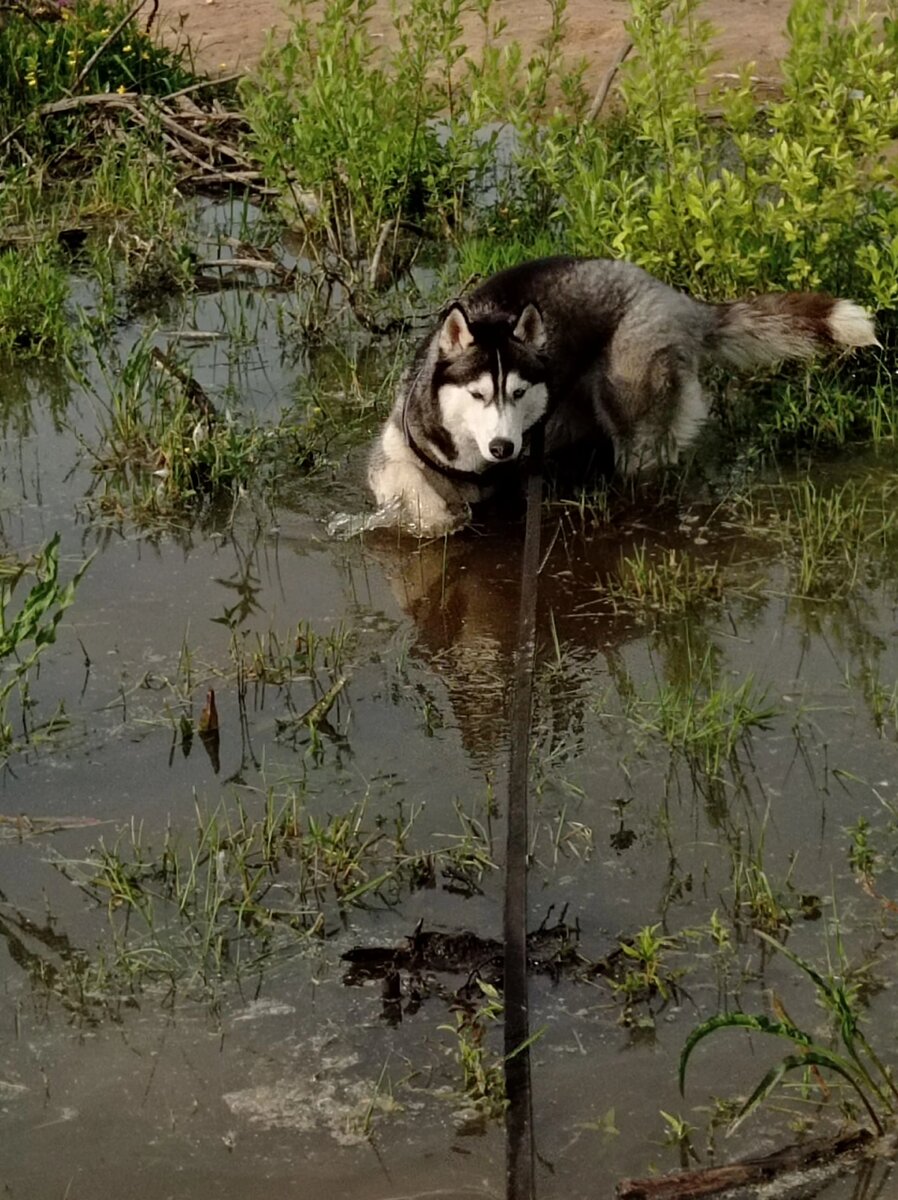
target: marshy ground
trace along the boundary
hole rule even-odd
[[[721,411],[690,464],[643,485],[556,487],[544,507],[531,775],[532,1054],[540,1197],[610,1196],[618,1179],[733,1159],[850,1127],[892,1129],[898,829],[898,545],[890,223],[895,224],[894,180],[880,162],[897,117],[846,92],[885,88],[896,44],[863,37],[831,45],[807,2],[798,23],[795,85],[845,106],[841,125],[819,104],[749,115],[735,103],[720,151],[727,170],[706,174],[694,139],[720,136],[680,93],[660,134],[646,73],[628,77],[634,122],[598,133],[536,106],[541,71],[511,78],[525,188],[475,173],[507,143],[439,136],[355,165],[340,142],[309,209],[303,188],[341,136],[325,84],[278,91],[276,61],[244,92],[205,83],[130,25],[113,37],[117,13],[87,4],[62,21],[0,25],[21,89],[6,98],[0,266],[3,769],[0,787],[0,1180],[15,1200],[101,1195],[263,1197],[311,1193],[365,1200],[415,1196],[501,1197],[504,1187],[500,991],[505,776],[522,524],[514,502],[452,539],[420,544],[391,531],[337,538],[333,517],[365,510],[364,447],[388,409],[396,376],[435,309],[476,271],[544,248],[627,254],[714,299],[757,287],[833,286],[879,309],[883,351],[747,383],[711,380]],[[839,1200],[889,1194],[890,1159],[803,1175],[801,1195]],[[643,52],[702,54],[680,26],[639,4]],[[103,93],[87,123],[57,125],[28,98],[50,78],[43,104]],[[832,175],[814,175],[801,147],[829,139]],[[352,88],[376,98],[386,87],[365,59]],[[321,124],[292,125],[293,103],[320,106]],[[670,155],[685,193],[664,209]],[[845,229],[845,206],[856,202],[864,220]],[[296,163],[277,157],[288,127]],[[647,155],[636,186],[627,154]],[[94,76],[76,76],[105,42]]]

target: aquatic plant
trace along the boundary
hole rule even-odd
[[[502,1019],[504,1007],[500,992],[488,982],[478,978],[477,985],[484,999],[480,1002],[457,1007],[455,1026],[443,1025],[439,1027],[455,1036],[454,1052],[462,1075],[461,1099],[465,1110],[485,1120],[502,1118],[508,1105],[505,1088],[504,1057],[488,1046],[489,1029]]]
[[[613,606],[635,611],[646,617],[666,618],[680,616],[702,604],[721,600],[723,593],[723,576],[718,562],[702,564],[690,552],[671,549],[665,552],[654,552],[644,543],[628,555],[622,555],[619,567],[613,576],[601,585],[600,593],[609,598]]]
[[[126,977],[135,993],[162,979],[175,994],[214,995],[222,981],[260,970],[270,957],[321,933],[355,906],[396,904],[404,892],[433,884],[440,873],[448,886],[469,888],[484,871],[494,869],[488,845],[476,823],[459,811],[460,833],[439,837],[437,846],[414,847],[411,839],[420,808],[407,812],[399,805],[393,819],[369,815],[367,795],[335,814],[315,813],[302,787],[279,796],[270,790],[255,815],[243,801],[196,809],[194,837],[182,837],[170,826],[160,846],[152,847],[141,825],[134,820],[114,845],[100,841],[83,860],[57,858],[54,865],[108,912],[111,928],[100,949],[113,977]]]
[[[13,730],[7,719],[9,701],[15,690],[27,695],[29,679],[34,668],[47,648],[55,642],[58,628],[64,614],[74,601],[76,589],[90,561],[83,563],[68,582],[63,585],[59,576],[59,536],[57,533],[38,553],[31,562],[7,559],[0,564],[0,753],[7,754],[14,740]],[[28,574],[36,579],[20,602],[17,587]]]
[[[652,999],[658,997],[663,1001],[669,1000],[676,992],[676,973],[667,966],[667,958],[670,952],[678,947],[678,939],[659,933],[660,924],[642,927],[631,937],[619,941],[621,956],[619,974],[610,979],[612,988],[626,999],[628,1004]]]
[[[241,424],[226,411],[222,412],[184,368],[153,344],[153,331],[149,331],[121,360],[116,351],[106,352],[94,338],[95,362],[105,385],[100,391],[94,379],[77,364],[70,364],[78,380],[96,399],[98,424],[96,445],[89,447],[99,485],[91,502],[104,514],[115,519],[129,518],[143,525],[163,523],[184,512],[224,498],[234,504],[249,479],[259,481],[265,467],[272,471],[277,460],[307,461],[312,451],[302,428],[288,420],[275,429]]]
[[[660,681],[655,695],[640,694],[630,689],[623,697],[627,716],[638,728],[661,737],[674,752],[683,756],[689,764],[705,776],[716,777],[726,763],[731,761],[754,729],[765,728],[778,711],[750,673],[735,684],[717,669],[713,649],[709,648],[694,661],[690,650],[686,675],[671,682]]]
[[[822,1069],[833,1073],[847,1084],[877,1133],[883,1134],[886,1122],[898,1111],[898,1091],[891,1070],[887,1068],[863,1033],[859,1008],[859,985],[848,978],[845,972],[824,974],[767,933],[759,930],[756,935],[799,968],[812,983],[818,1000],[832,1020],[842,1048],[840,1052],[822,1044],[796,1025],[779,1004],[776,1017],[735,1012],[721,1014],[701,1023],[688,1037],[679,1059],[679,1081],[681,1094],[685,1087],[686,1070],[693,1051],[702,1040],[721,1029],[739,1029],[781,1038],[792,1044],[793,1051],[772,1067],[741,1106],[730,1126],[731,1133],[767,1100],[791,1071],[818,1073]],[[821,1089],[822,1097],[827,1098],[829,1091]]]

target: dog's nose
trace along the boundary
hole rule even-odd
[[[514,453],[514,445],[513,441],[503,438],[494,438],[489,443],[489,451],[493,458],[498,461],[502,461],[511,458]]]

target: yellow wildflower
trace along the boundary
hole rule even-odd
[[[133,48],[131,44],[128,44],[122,47],[123,53],[130,53]]]
[[[122,95],[126,93],[126,87],[122,84],[116,89],[118,94]]]

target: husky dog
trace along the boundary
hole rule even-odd
[[[808,359],[830,347],[878,345],[870,316],[854,302],[814,293],[770,294],[723,304],[707,304],[672,289],[634,265],[618,261],[559,257],[524,263],[498,273],[449,308],[439,328],[419,346],[414,361],[401,380],[395,404],[370,457],[368,480],[379,506],[392,506],[399,521],[421,536],[441,534],[463,524],[473,503],[486,498],[520,457],[528,430],[544,418],[547,454],[587,439],[610,438],[617,468],[628,473],[660,461],[674,461],[709,415],[699,372],[709,362],[741,368],[763,367],[787,359]]]

